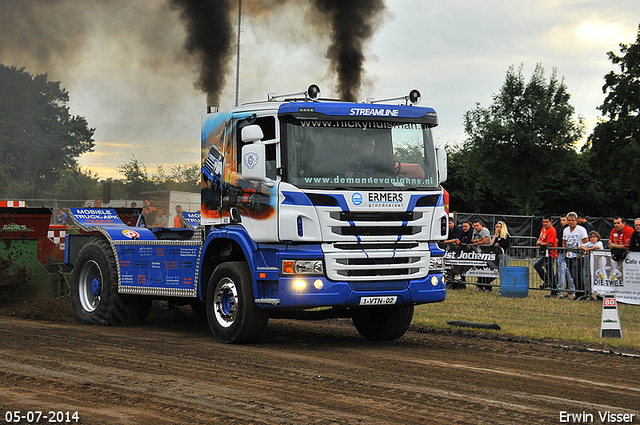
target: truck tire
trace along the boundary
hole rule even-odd
[[[254,341],[261,336],[265,329],[269,318],[268,312],[257,307],[255,303],[251,275],[247,264],[243,262],[227,262],[219,265],[214,271],[209,281],[206,294],[206,303],[207,317],[211,331],[218,340],[225,343],[246,343]]]
[[[368,340],[377,341],[390,341],[395,340],[403,336],[409,328],[412,321],[415,306],[409,305],[407,306],[381,307],[357,309],[353,311],[352,320],[354,325],[359,333]]]
[[[108,242],[101,238],[92,238],[80,251],[75,262],[71,285],[71,295],[73,310],[76,317],[81,323],[109,326],[142,324],[148,317],[152,302],[152,297],[118,293],[118,280],[115,256]]]

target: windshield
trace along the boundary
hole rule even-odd
[[[287,155],[287,180],[298,187],[309,188],[336,188],[387,189],[392,190],[405,189],[432,188],[438,186],[435,152],[431,128],[423,124],[349,120],[341,121],[301,120],[287,123],[285,132]]]

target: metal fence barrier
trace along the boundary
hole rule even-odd
[[[500,267],[525,267],[529,269],[529,289],[549,291],[552,296],[565,297],[576,296],[580,299],[591,299],[592,289],[589,256],[580,250],[560,247],[547,250],[540,250],[536,245],[518,245],[510,247],[500,261]],[[479,277],[469,276],[460,277],[447,276],[448,281],[462,282],[474,285],[478,284]],[[486,284],[486,279],[482,282],[482,286],[500,287],[500,277]],[[523,239],[531,239],[535,242],[535,238],[524,237]]]

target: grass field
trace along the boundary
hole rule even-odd
[[[445,322],[455,320],[497,324],[503,329],[495,330],[477,329],[482,332],[491,332],[528,337],[549,338],[570,341],[601,344],[613,347],[629,347],[640,349],[640,306],[619,303],[618,308],[623,338],[600,338],[600,330],[602,315],[602,301],[585,302],[560,299],[544,298],[548,291],[531,290],[526,298],[506,298],[497,294],[498,288],[494,288],[493,292],[487,293],[473,291],[474,285],[467,285],[467,290],[458,290],[448,291],[446,300],[440,303],[421,305],[416,307],[413,323],[420,325],[447,328],[452,327]]]

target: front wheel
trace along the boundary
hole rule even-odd
[[[250,343],[260,337],[266,327],[269,317],[267,312],[257,307],[255,303],[251,275],[247,264],[243,262],[230,262],[219,265],[215,270],[208,283],[206,297],[206,313],[210,328],[215,337],[223,343]]]
[[[406,306],[384,307],[365,308],[353,310],[352,320],[358,332],[367,339],[375,341],[390,341],[395,340],[403,336],[409,328],[412,321],[414,310],[413,304]]]

